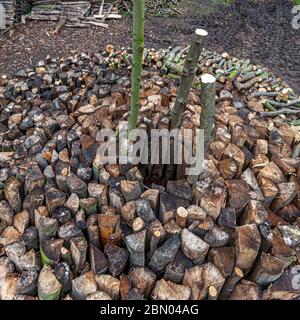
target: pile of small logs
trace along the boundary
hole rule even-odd
[[[93,25],[108,28],[108,25],[103,22],[107,19],[118,19],[122,17],[113,10],[113,6],[103,1],[89,1],[91,0],[81,1],[63,0],[59,1],[55,0],[33,0],[33,7],[31,13],[28,18],[32,20],[59,21],[59,30],[62,26],[69,27],[88,27],[89,25]]]
[[[109,164],[101,166],[96,155],[97,146],[96,135],[99,129],[105,128],[117,131],[118,121],[127,119],[130,101],[130,51],[115,50],[109,45],[105,51],[90,56],[82,53],[62,59],[47,57],[33,69],[19,72],[13,80],[3,76],[0,80],[0,134],[1,140],[0,165],[0,299],[32,300],[79,299],[96,300],[125,299],[201,299],[220,300],[296,299],[300,297],[299,277],[295,269],[300,263],[300,138],[288,122],[296,120],[297,114],[265,114],[267,107],[259,94],[271,92],[270,105],[275,106],[294,94],[283,82],[273,78],[270,83],[256,78],[250,89],[242,73],[217,81],[217,111],[213,142],[198,181],[191,186],[186,179],[168,179],[162,185],[161,170],[151,170],[151,179],[145,179],[150,170],[144,166]],[[171,108],[176,97],[176,80],[165,76],[165,63],[156,71],[156,51],[148,50],[153,58],[147,60],[148,67],[143,71],[143,78],[138,126],[147,130],[168,128]],[[201,109],[199,92],[196,82],[183,115],[181,128],[196,128],[200,126]],[[236,60],[224,54],[224,66],[236,65]],[[211,67],[207,60],[197,71]],[[249,62],[252,72],[261,70]],[[120,63],[117,70],[108,67],[114,63]],[[261,90],[266,83],[270,89]],[[239,89],[236,83],[241,83],[244,87]],[[298,106],[288,101],[290,107]]]

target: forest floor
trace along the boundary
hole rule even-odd
[[[207,43],[207,48],[221,52],[226,50],[229,54],[242,58],[250,58],[253,63],[260,64],[268,67],[277,75],[283,78],[300,93],[300,30],[293,29],[292,24],[293,15],[291,2],[286,0],[266,1],[260,1],[258,5],[245,0],[227,1],[232,4],[221,7],[218,0],[183,0],[181,9],[184,14],[170,17],[148,16],[146,20],[146,46],[157,48],[179,45],[186,45],[195,29],[201,27],[207,29],[209,33],[209,39]],[[26,26],[20,25],[5,34],[0,35],[0,74],[11,74],[23,68],[27,68],[44,58],[48,54],[55,57],[67,56],[72,50],[92,53],[102,48],[109,43],[117,47],[130,46],[131,42],[131,31],[132,21],[130,16],[125,16],[121,21],[109,21],[109,31],[95,26],[88,29],[73,29],[65,28],[56,36],[51,36],[51,31],[55,28],[55,24],[50,22],[29,22]]]

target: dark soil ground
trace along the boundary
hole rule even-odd
[[[162,17],[148,16],[146,23],[146,46],[156,48],[187,44],[192,34],[196,28],[203,27],[209,31],[209,39],[206,47],[211,50],[224,51],[241,58],[251,58],[254,63],[261,64],[268,67],[277,75],[286,79],[286,81],[300,93],[300,30],[293,29],[292,24],[293,15],[291,2],[286,0],[264,1],[257,1],[258,5],[246,0],[238,0],[225,7],[218,4],[219,0],[183,0],[182,7],[183,14],[171,17]],[[29,67],[49,54],[56,57],[67,56],[71,50],[75,50],[92,53],[102,48],[109,42],[118,47],[131,46],[131,17],[126,16],[121,21],[109,21],[109,30],[93,27],[86,29],[72,29],[64,28],[57,37],[50,34],[56,24],[49,22],[32,22],[18,26],[14,29],[0,36],[0,74],[12,74],[20,69]]]

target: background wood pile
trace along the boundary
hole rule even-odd
[[[11,26],[14,22],[19,20],[22,14],[26,13],[26,12],[30,7],[30,1],[28,0],[1,0],[0,3],[4,4],[6,21],[6,26]]]

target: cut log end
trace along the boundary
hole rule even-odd
[[[216,82],[216,78],[213,75],[209,74],[205,74],[201,76],[201,79],[202,83],[207,84],[212,84]]]
[[[199,36],[205,37],[208,36],[208,32],[206,30],[202,29],[196,29],[195,33]]]

